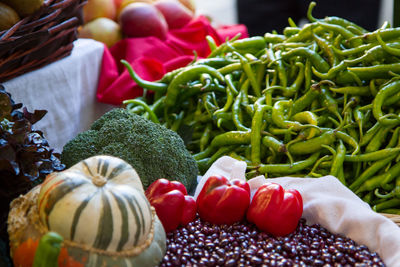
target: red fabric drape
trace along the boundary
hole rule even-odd
[[[199,16],[181,29],[169,30],[166,40],[163,41],[155,37],[131,38],[126,38],[117,43],[109,49],[105,46],[97,92],[97,98],[99,102],[117,105],[121,104],[123,100],[134,98],[143,94],[142,89],[132,80],[127,71],[120,62],[122,58],[130,63],[139,76],[146,80],[152,81],[160,79],[165,73],[188,64],[194,59],[194,52],[195,50],[199,58],[205,58],[210,52],[209,46],[205,38],[208,34],[214,39],[217,45],[221,44],[226,38],[231,38],[241,32],[241,38],[248,37],[247,28],[243,25],[238,25],[226,26],[215,29],[211,26],[210,22],[203,16]]]

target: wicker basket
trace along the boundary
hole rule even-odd
[[[41,67],[69,55],[73,47],[73,41],[77,39],[77,27],[83,22],[82,15],[82,7],[88,0],[44,0],[43,6],[35,13],[22,19],[11,28],[5,31],[0,32],[0,83],[12,78]]]

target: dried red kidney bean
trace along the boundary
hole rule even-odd
[[[161,267],[174,266],[294,266],[386,266],[377,253],[369,251],[365,245],[359,245],[349,238],[331,233],[326,229],[317,224],[309,226],[304,219],[301,219],[295,231],[284,237],[274,237],[257,229],[255,225],[245,221],[236,223],[232,225],[214,225],[197,217],[196,220],[167,234],[167,251],[160,265]]]

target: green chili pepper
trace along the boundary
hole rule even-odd
[[[387,134],[389,133],[392,127],[388,128],[388,127],[384,128],[381,128],[377,133],[371,140],[366,147],[365,150],[366,153],[373,152],[379,150],[382,145],[382,144],[386,139]]]
[[[193,155],[193,157],[197,162],[206,158],[213,154],[217,149],[218,148],[210,145],[204,150],[198,153]]]
[[[388,200],[384,202],[373,206],[373,209],[377,212],[391,208],[399,207],[400,205],[400,198],[395,198]]]
[[[358,25],[354,23],[343,18],[338,17],[334,16],[329,16],[324,18],[323,21],[327,22],[327,23],[339,25],[345,28],[352,27],[356,29],[358,33],[359,32],[363,33],[367,32],[367,31]],[[312,14],[313,9],[316,5],[316,2],[312,1],[313,2],[310,2],[307,12],[307,17],[309,21],[313,22],[322,21],[322,20],[318,20],[313,17]]]
[[[278,153],[286,153],[287,151],[285,144],[279,140],[271,136],[264,136],[262,139],[262,144],[267,147]]]
[[[286,38],[294,35],[299,33],[301,29],[297,27],[285,27],[283,31],[283,34],[285,38],[281,38],[281,42],[285,41]],[[267,42],[267,39],[266,40]]]
[[[238,130],[243,131],[248,131],[251,130],[247,127],[243,125],[241,118],[241,108],[240,110],[241,101],[243,93],[244,92],[240,91],[235,100],[233,104],[232,111],[232,119],[234,123]]]
[[[389,54],[388,50],[393,51],[390,49],[393,49],[400,48],[400,44],[399,42],[395,42],[393,43],[385,44],[385,46],[379,45],[373,47],[368,50],[361,56],[357,58],[349,60],[345,60],[345,62],[349,65],[354,65],[359,63],[362,62],[365,64],[376,62],[382,62],[389,57],[390,53]]]
[[[312,33],[317,31],[314,29],[317,23],[308,23],[303,26],[303,27],[298,33],[293,35],[285,39],[284,42],[288,43],[293,42],[304,42],[312,38]]]
[[[266,41],[264,37],[260,36],[252,36],[254,37],[250,37],[237,40],[231,42],[232,47],[236,49],[238,52],[242,53],[246,53],[255,54],[266,47]]]
[[[240,38],[241,34],[242,33],[238,33],[230,40],[228,40],[228,37],[226,41],[217,47],[212,51],[211,52],[208,56],[208,58],[213,58],[217,56],[218,55],[225,53],[225,51],[228,47],[228,44],[230,44],[230,42],[234,42],[236,40]]]
[[[390,191],[390,192],[386,194],[382,194],[379,192],[379,188],[376,188],[374,194],[379,198],[387,199],[390,198],[394,197],[396,198],[400,198],[400,178],[398,177],[397,176],[395,184],[393,189],[389,189]]]
[[[237,146],[233,145],[229,146],[223,146],[218,149],[208,160],[207,162],[207,166],[211,166],[216,160],[222,156],[226,155],[230,152],[234,150]]]
[[[206,65],[197,65],[191,66],[183,70],[174,77],[171,82],[168,86],[167,90],[167,94],[165,100],[165,106],[168,107],[174,106],[176,103],[176,99],[180,91],[180,86],[190,81],[199,76],[203,73],[207,73],[216,78],[221,82],[224,82],[224,76],[215,69]]]
[[[308,58],[305,63],[304,72],[304,77],[305,75],[304,82],[304,88],[303,92],[307,92],[306,93],[311,90],[312,78],[312,69],[311,62]]]
[[[321,37],[315,34],[313,34],[313,37],[321,49],[326,55],[328,59],[328,63],[332,66],[336,65],[338,61],[338,58],[336,57],[332,48],[332,45],[328,43],[328,41]]]
[[[296,62],[295,65],[298,66],[298,73],[296,78],[289,88],[287,88],[283,91],[283,95],[286,97],[291,97],[296,93],[298,92],[300,88],[303,83],[305,77],[305,73],[304,64],[303,64],[300,62]]]
[[[321,103],[322,106],[327,108],[332,114],[336,115],[340,122],[343,120],[338,111],[338,106],[337,102],[332,96],[330,92],[326,86],[324,85],[323,85],[319,88],[321,88],[321,94],[319,94],[319,96]]]
[[[342,87],[336,88],[330,87],[329,90],[334,91],[332,92],[343,94],[347,94],[359,96],[370,96],[370,90],[369,86],[345,86],[347,87]]]
[[[399,208],[395,209],[397,208],[391,208],[387,209],[383,209],[381,212],[383,213],[392,214],[400,215],[400,210]]]
[[[164,107],[164,102],[165,96],[162,96],[159,98],[154,102],[153,103],[150,107],[152,111],[156,116],[160,116],[162,111]]]
[[[398,155],[394,154],[382,159],[375,162],[369,167],[358,177],[356,179],[349,187],[352,191],[356,191],[360,186],[377,172],[384,167],[390,162]]]
[[[55,232],[48,232],[41,237],[37,250],[36,249],[33,265],[33,267],[58,267],[58,258],[61,248],[63,240],[62,236]]]
[[[213,147],[217,147],[229,145],[231,145],[250,144],[251,134],[250,132],[244,131],[229,131],[231,132],[226,132],[219,135],[215,136],[211,142],[211,146]]]
[[[387,148],[371,152],[358,155],[345,155],[344,160],[348,162],[369,162],[379,160],[384,158],[390,155],[397,154],[400,152],[400,148],[396,147],[397,148]]]
[[[219,114],[220,113],[226,113],[230,108],[234,101],[234,94],[230,87],[228,86],[226,89],[227,99],[224,106],[220,109],[216,110],[213,115],[215,116]]]
[[[315,68],[320,72],[327,72],[330,68],[329,64],[317,53],[313,51],[310,49],[303,47],[300,47],[292,49],[290,51],[284,52],[282,54],[282,58],[286,60],[292,57],[298,56],[306,58],[310,60]]]
[[[399,139],[400,127],[397,127],[393,132],[391,137],[386,147],[387,148],[391,148],[395,147]]]
[[[388,44],[383,41],[381,36],[380,33],[380,28],[377,32],[377,36],[376,36],[379,43],[385,51],[389,54],[391,54],[395,56],[400,56],[400,49],[398,49],[400,45],[399,43],[394,43],[392,44],[388,43]]]
[[[336,82],[342,84],[346,84],[350,83],[355,82],[355,78],[350,74],[350,71],[362,80],[368,80],[379,78],[383,79],[387,79],[392,77],[390,72],[400,73],[400,63],[394,63],[392,64],[383,64],[370,66],[354,67],[348,67],[347,70],[339,74],[336,78]]]
[[[264,35],[264,39],[266,43],[280,43],[284,41],[285,41],[286,37],[285,35],[282,35],[270,33],[265,33]]]
[[[332,80],[336,77],[337,73],[346,69],[347,65],[345,62],[346,61],[341,61],[340,63],[336,65],[329,69],[330,70],[326,73],[322,73],[312,66],[311,69],[314,75],[323,80]]]
[[[353,116],[358,126],[359,130],[359,133],[360,141],[363,137],[363,126],[364,114],[360,111],[360,107],[358,106],[354,109],[353,110]]]
[[[256,96],[259,97],[261,96],[261,91],[259,83],[257,81],[256,77],[253,72],[249,63],[245,57],[244,57],[240,54],[236,52],[232,53],[234,54],[239,58],[242,65],[242,67],[247,76],[252,87]]]
[[[373,109],[372,109],[375,119],[384,125],[396,125],[400,124],[400,118],[391,119],[387,118],[384,118],[382,108],[383,102],[384,104],[385,99],[399,92],[400,92],[400,80],[396,80],[392,82],[381,88],[375,97],[373,101]]]
[[[260,147],[261,141],[261,130],[263,115],[267,107],[266,105],[262,105],[257,101],[255,104],[255,110],[251,126],[251,139],[250,143],[251,147],[251,160],[254,164],[258,164],[261,162],[260,153],[261,145]]]
[[[294,114],[292,117],[293,120],[302,123],[306,123],[308,124],[317,126],[318,124],[318,116],[313,113],[314,112],[308,111],[305,111]],[[309,131],[309,132],[306,139],[308,139],[312,138],[317,134],[319,130],[316,128],[311,128]]]
[[[382,127],[381,123],[377,122],[363,135],[363,138],[361,138],[360,145],[361,146],[367,145],[370,141],[376,134],[381,128]]]
[[[275,173],[283,175],[296,173],[307,168],[308,167],[312,166],[318,158],[320,153],[318,152],[313,154],[308,158],[304,160],[296,162],[292,164],[261,164],[257,169],[258,172],[264,174],[271,173]]]
[[[183,121],[185,111],[184,113],[183,109],[179,114],[175,116],[175,118],[173,122],[169,128],[174,131],[177,132],[179,131],[177,130],[179,130],[181,126]]]
[[[356,47],[360,45],[362,45],[362,40],[358,39],[354,39],[352,38],[356,36],[354,33],[342,26],[337,24],[332,24],[319,21],[318,20],[317,25],[322,27],[323,28],[334,32],[344,37],[344,38],[350,45],[350,47]]]
[[[239,62],[235,63],[233,63],[225,66],[218,69],[218,72],[222,74],[223,75],[229,74],[235,71],[239,71],[242,70],[242,64]]]
[[[275,60],[274,62],[276,66],[280,83],[281,86],[283,87],[287,87],[287,77],[286,70],[284,66],[282,58],[283,58],[283,56],[281,50],[277,50],[275,53]]]
[[[203,133],[200,139],[200,151],[204,151],[206,146],[207,146],[209,142],[212,129],[212,124],[208,122]]]
[[[343,164],[345,156],[346,150],[346,149],[342,141],[340,140],[339,139],[339,144],[337,147],[336,154],[334,157],[331,168],[330,173],[330,175],[334,176],[339,178],[338,175],[340,171],[341,168],[343,168]],[[342,179],[338,179],[344,184],[346,184],[346,182]],[[343,177],[339,177],[341,178],[343,178]]]
[[[156,115],[150,107],[145,102],[138,99],[130,99],[132,100],[127,100],[123,101],[123,104],[133,104],[142,106],[149,115],[151,121],[155,123],[160,123]]]
[[[327,131],[322,134],[319,136],[308,140],[295,143],[288,147],[288,151],[293,155],[310,154],[321,150],[323,144],[324,145],[329,145],[333,143],[336,139],[336,135],[335,135],[333,130],[329,131]]]
[[[364,44],[357,47],[352,48],[348,49],[341,50],[333,46],[332,48],[334,52],[342,56],[350,56],[361,53],[375,46],[376,46],[376,44],[370,43],[368,44]]]
[[[121,60],[121,63],[127,68],[128,72],[133,80],[141,87],[144,89],[161,92],[163,93],[167,90],[168,84],[159,82],[152,82],[146,81],[140,78],[134,71],[130,64],[125,60]]]
[[[311,124],[305,125],[302,124],[296,121],[290,121],[285,118],[290,117],[290,112],[284,112],[292,106],[292,101],[290,100],[281,100],[276,102],[275,103],[272,109],[272,121],[279,127],[289,129],[289,128],[295,131],[299,131],[303,129],[312,127],[319,128],[316,126]],[[288,115],[284,114],[288,113]]]
[[[379,34],[381,38],[383,41],[387,41],[393,39],[398,39],[400,36],[400,27],[396,27],[398,28],[379,29],[375,30],[374,32],[370,32],[366,33],[360,37],[366,42],[373,42],[377,41],[377,35]]]
[[[207,34],[206,39],[208,44],[211,52],[217,49],[217,46],[215,41],[212,36],[208,35]]]
[[[306,108],[310,106],[313,101],[319,96],[320,92],[320,87],[318,84],[314,84],[316,85],[311,86],[309,90],[295,101],[294,102],[292,108],[292,114],[294,114],[298,113],[302,111]]]
[[[340,139],[354,148],[352,155],[359,153],[360,149],[360,147],[358,143],[354,138],[347,134],[341,131],[336,131],[335,129],[335,135]]]

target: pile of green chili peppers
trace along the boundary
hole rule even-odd
[[[248,163],[247,178],[262,174],[268,177],[292,176],[299,177],[319,177],[332,174],[379,212],[400,214],[400,28],[391,28],[387,22],[380,29],[370,32],[347,20],[338,17],[314,18],[311,13],[316,3],[312,2],[307,13],[309,23],[299,28],[289,17],[289,26],[280,34],[275,32],[243,39],[233,38],[218,46],[208,37],[211,53],[208,58],[195,60],[187,66],[168,73],[158,82],[144,81],[135,73],[127,62],[123,61],[133,79],[143,88],[155,92],[151,96],[124,101],[129,112],[140,114],[185,136],[186,144],[203,172],[218,158],[225,154]]]

